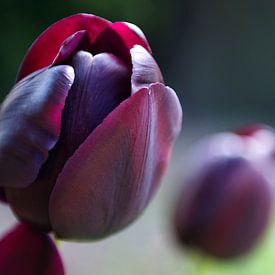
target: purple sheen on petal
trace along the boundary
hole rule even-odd
[[[82,49],[89,48],[88,43],[88,35],[86,30],[82,30],[75,33],[70,36],[63,42],[57,55],[53,62],[53,65],[55,65],[65,61],[66,60],[75,52],[79,49],[81,48]]]
[[[145,88],[149,86],[150,84],[160,82],[160,83],[164,83],[164,81],[160,70],[156,62],[149,52],[141,46],[140,45],[136,45],[130,50],[132,61],[133,69],[131,78],[132,94],[141,89],[141,88]]]
[[[61,116],[66,97],[74,79],[74,72],[72,67],[63,65],[42,70],[31,75],[19,82],[11,91],[3,103],[0,110],[0,186],[21,188],[31,184],[37,176],[42,164],[48,159],[48,151],[52,149],[58,140],[61,126]]]
[[[0,241],[0,275],[64,275],[65,273],[61,258],[53,241],[45,234],[37,231],[25,224],[19,224],[4,236]]]
[[[62,116],[62,128],[60,138],[54,149],[49,153],[49,157],[47,161],[42,167],[36,181],[30,186],[21,190],[8,188],[6,192],[13,210],[20,219],[35,223],[46,228],[50,228],[48,213],[49,196],[56,181],[56,179],[63,166],[67,160],[87,137],[118,104],[130,95],[130,74],[126,66],[117,58],[111,54],[103,53],[93,57],[89,52],[79,51],[72,60],[71,63],[75,70],[75,80],[73,85],[66,100],[66,104]]]
[[[104,237],[123,228],[139,216],[156,190],[169,159],[172,146],[181,129],[182,111],[177,97],[173,90],[161,84],[155,84],[141,90],[123,102],[96,128],[68,161],[59,176],[51,194],[49,207],[50,219],[54,230],[59,237],[67,239],[92,239]]]

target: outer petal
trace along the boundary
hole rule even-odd
[[[133,69],[131,79],[131,83],[132,93],[136,92],[142,88],[148,87],[150,84],[158,82],[163,83],[164,83],[164,81],[160,70],[157,64],[154,59],[149,52],[139,45],[135,45],[130,51],[132,60]]]
[[[0,275],[64,275],[64,270],[61,259],[55,246],[51,239],[45,234],[38,232],[24,224],[18,225],[0,241]]]
[[[79,31],[86,30],[88,34],[91,44],[95,41],[97,37],[110,23],[106,20],[96,16],[88,14],[78,14],[65,18],[59,21],[52,25],[40,35],[30,48],[22,64],[18,74],[18,80],[37,70],[50,65],[56,57],[64,41],[73,34]]]
[[[182,113],[179,102],[173,90],[161,84],[155,84],[146,89],[142,89],[120,105],[98,126],[68,161],[62,171],[53,190],[50,200],[50,218],[54,230],[59,237],[85,239],[103,237],[120,229],[135,219],[144,209],[158,185],[168,161],[172,145],[180,130]]]
[[[41,165],[45,162],[48,157],[48,151],[53,148],[58,139],[61,125],[61,115],[66,97],[74,79],[74,72],[71,66],[63,65],[37,72],[24,79],[16,85],[1,106],[0,115],[0,185],[12,187],[24,187],[32,183],[37,176]]]

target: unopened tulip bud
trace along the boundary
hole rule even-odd
[[[176,205],[175,214],[175,229],[178,240],[183,244],[199,248],[217,257],[233,257],[249,251],[255,244],[266,228],[270,217],[272,196],[269,182],[265,170],[261,171],[257,168],[257,163],[264,164],[263,158],[268,156],[267,152],[263,153],[264,149],[266,151],[271,150],[270,144],[254,140],[251,133],[244,135],[232,133],[225,133],[210,137],[199,144],[193,151],[194,156],[189,176],[186,178],[184,187]],[[257,150],[257,146],[262,147],[262,150]],[[270,131],[270,137],[274,134]],[[245,140],[250,137],[252,140]],[[260,157],[259,158],[259,154],[264,154]]]

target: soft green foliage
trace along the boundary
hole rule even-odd
[[[241,257],[231,260],[218,260],[207,256],[207,255],[194,252],[188,258],[189,275],[236,275],[234,274],[243,275],[274,275],[275,269],[274,265],[275,245],[275,222],[269,229],[264,238],[260,241],[259,246],[249,253]],[[179,272],[174,274],[184,274]]]

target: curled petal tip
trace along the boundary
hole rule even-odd
[[[61,125],[61,116],[67,95],[74,79],[74,72],[71,66],[63,65],[36,72],[19,82],[13,89],[2,104],[0,112],[0,186],[13,187],[24,187],[32,183],[38,174],[41,166],[48,157],[48,151],[53,148],[58,139]]]
[[[163,83],[164,83],[164,81],[160,70],[156,62],[149,52],[141,46],[139,45],[135,45],[130,51],[131,55],[132,63],[133,66],[131,79],[132,93],[134,93],[142,88],[148,87],[150,84],[158,82]]]

